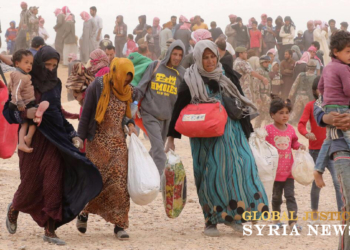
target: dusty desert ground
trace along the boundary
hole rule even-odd
[[[60,247],[44,243],[42,239],[43,231],[27,214],[19,214],[18,229],[16,235],[10,235],[7,231],[5,225],[6,208],[19,184],[18,155],[14,154],[12,158],[5,160],[0,159],[0,250],[11,249],[46,250],[53,249],[86,250],[137,249],[245,249],[290,249],[297,250],[312,249],[323,250],[337,249],[338,239],[333,230],[331,236],[308,236],[307,221],[298,222],[304,229],[300,236],[257,236],[258,231],[254,229],[252,236],[244,236],[223,225],[218,226],[222,235],[218,238],[210,238],[203,235],[204,224],[201,210],[196,192],[192,168],[192,161],[189,141],[187,138],[176,141],[177,152],[181,157],[185,167],[188,180],[188,198],[187,203],[181,215],[176,219],[168,219],[165,213],[161,195],[159,195],[154,202],[146,206],[138,206],[131,202],[130,219],[130,226],[128,230],[130,241],[118,241],[113,234],[113,225],[107,223],[98,216],[91,215],[89,219],[88,230],[85,235],[79,234],[75,227],[75,220],[57,231],[58,236],[65,240],[68,245]],[[330,173],[325,174],[326,187],[322,190],[319,207],[320,211],[336,211],[335,195]],[[305,211],[310,211],[310,193],[311,185],[306,187],[296,183],[296,196],[299,209],[298,217],[304,217]],[[62,99],[63,108],[71,112],[78,112],[79,107],[77,102],[67,102],[65,87],[63,88]],[[59,68],[59,76],[64,84],[67,78],[67,68]],[[307,141],[299,135],[300,141],[307,146]],[[149,148],[149,142],[140,137],[143,143]],[[323,223],[326,224],[340,224],[336,221]],[[284,203],[281,211],[286,211]],[[71,121],[76,127],[77,121]],[[268,231],[264,230],[263,234],[267,235]],[[260,224],[271,224],[261,222]]]

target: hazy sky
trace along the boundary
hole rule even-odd
[[[181,14],[189,18],[199,13],[208,25],[215,20],[220,28],[224,29],[228,23],[228,15],[233,14],[242,17],[246,24],[250,17],[254,17],[259,21],[262,13],[265,13],[274,19],[279,15],[283,16],[290,15],[297,26],[297,30],[306,30],[306,21],[311,20],[320,19],[326,21],[332,18],[336,20],[338,27],[340,22],[345,21],[350,22],[350,0],[273,0],[206,0],[179,0],[175,1],[157,0],[117,0],[113,1],[101,0],[96,1],[86,0],[58,0],[54,1],[38,0],[27,0],[28,6],[39,6],[39,14],[46,20],[45,27],[49,31],[50,37],[47,43],[51,45],[54,41],[55,35],[53,28],[56,22],[56,18],[53,12],[56,8],[61,8],[67,5],[76,17],[76,35],[81,37],[83,22],[79,16],[82,11],[89,11],[90,6],[96,6],[98,11],[98,15],[102,17],[104,25],[102,33],[110,35],[114,41],[113,31],[115,20],[117,15],[124,15],[124,21],[128,27],[128,33],[132,33],[132,31],[138,23],[138,16],[143,14],[147,15],[147,23],[151,25],[154,17],[159,17],[162,24],[170,20],[170,15],[180,16]],[[20,6],[21,0],[0,0],[1,4],[0,13],[0,18],[2,30],[1,36],[3,43],[1,50],[6,49],[4,34],[9,26],[9,22],[13,20],[18,24],[19,20],[19,15],[21,10]]]

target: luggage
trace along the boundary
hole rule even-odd
[[[141,205],[146,205],[152,202],[157,196],[159,192],[160,188],[160,178],[158,170],[153,160],[146,149],[142,143],[135,134],[132,134],[130,140],[128,156],[128,191],[130,196],[134,203]]]
[[[298,150],[296,151],[292,168],[292,174],[295,180],[299,183],[305,186],[306,186],[312,183],[314,179],[313,173],[315,165],[313,159],[309,153],[303,150]]]
[[[187,183],[185,170],[183,165],[179,156],[175,154],[171,149],[167,155],[167,160],[164,172],[162,176],[162,184],[161,182],[162,189],[163,201],[166,213],[169,218],[175,218],[179,216],[183,209],[186,203],[187,195]]]
[[[211,103],[189,104],[182,110],[177,121],[175,126],[175,130],[181,134],[187,136],[191,138],[200,138],[219,137],[223,135],[225,130],[225,126],[227,122],[228,117],[225,109],[222,104],[218,102],[216,103]]]
[[[257,166],[260,179],[263,185],[270,205],[272,199],[273,187],[278,166],[279,155],[277,149],[265,140],[267,133],[264,128],[258,128],[251,135],[249,139],[249,144],[253,154]]]
[[[5,118],[2,113],[3,113],[4,106],[7,101],[9,97],[7,88],[4,83],[4,82],[0,80],[0,158],[5,159],[10,158],[14,153],[17,147],[18,141],[18,129],[19,125],[17,124],[9,124]]]

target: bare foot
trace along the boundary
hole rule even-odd
[[[29,147],[31,146],[32,139],[33,138],[28,136],[28,135],[26,136],[24,136],[24,140],[25,144]]]
[[[33,152],[33,148],[29,148],[24,142],[23,144],[19,144],[18,146],[18,150],[20,150],[26,153],[31,153]]]

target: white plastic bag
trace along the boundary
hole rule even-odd
[[[303,150],[298,150],[296,151],[292,168],[292,174],[295,180],[299,183],[306,186],[312,183],[314,179],[313,173],[315,164],[313,159],[309,153]]]
[[[269,204],[272,200],[273,185],[275,180],[279,157],[277,149],[266,141],[267,131],[263,128],[258,128],[251,135],[249,139],[249,144],[256,162],[260,179],[265,189],[266,194],[268,198]]]
[[[146,205],[152,202],[157,196],[159,192],[160,186],[160,179],[159,172],[153,160],[146,149],[142,143],[135,134],[132,134],[130,140],[128,156],[128,191],[130,196],[134,203],[141,205]]]

